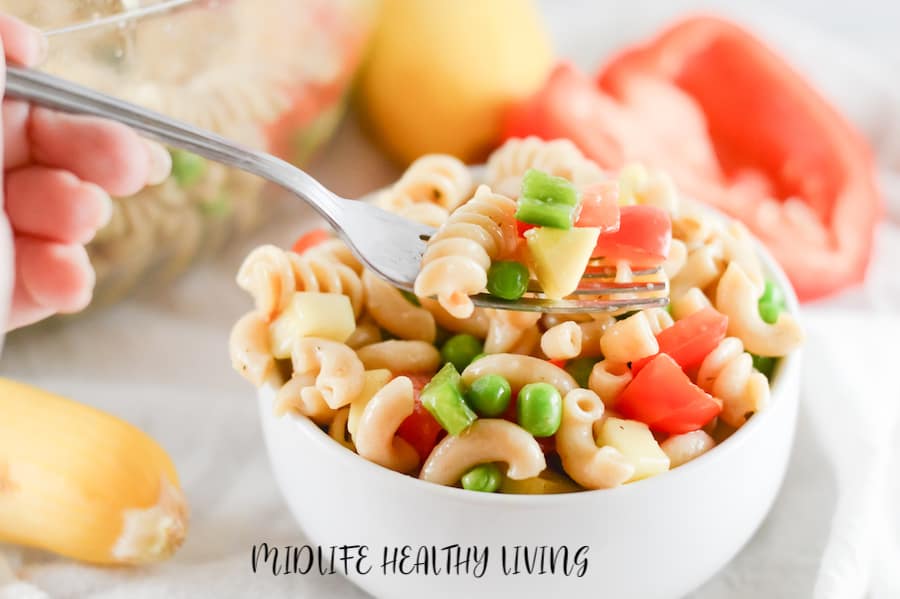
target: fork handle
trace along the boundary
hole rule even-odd
[[[274,156],[244,147],[213,133],[57,77],[33,69],[7,66],[5,96],[14,97],[63,112],[96,116],[119,122],[143,133],[148,137],[177,148],[183,149],[217,162],[254,174],[288,189],[309,202],[326,220],[336,227],[340,200],[324,186],[302,170]]]

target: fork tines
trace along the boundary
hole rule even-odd
[[[485,293],[476,295],[472,298],[478,306],[484,307],[525,311],[538,311],[564,313],[607,312],[621,312],[656,307],[665,307],[668,303],[669,283],[661,268],[655,268],[636,270],[632,272],[632,280],[627,282],[616,282],[616,268],[601,266],[589,266],[578,288],[568,299],[549,299],[544,296],[539,283],[535,280],[530,281],[526,294],[518,300],[507,301]]]

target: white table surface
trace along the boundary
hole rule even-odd
[[[30,382],[116,414],[149,432],[174,456],[192,508],[191,531],[185,545],[172,561],[153,568],[110,570],[87,568],[47,556],[31,555],[23,573],[31,583],[57,597],[196,597],[198,587],[209,597],[361,597],[365,596],[340,578],[273,577],[249,572],[249,553],[252,543],[301,544],[302,537],[277,492],[262,444],[253,392],[230,368],[226,343],[230,326],[249,306],[248,298],[233,285],[233,276],[248,250],[261,242],[289,243],[309,211],[300,205],[272,200],[278,217],[251,238],[235,244],[214,260],[204,264],[169,288],[143,291],[124,303],[64,324],[47,325],[10,336],[0,363],[0,375]],[[750,597],[761,579],[781,579],[781,590],[766,597],[808,597],[811,586],[809,575],[819,557],[811,547],[820,547],[827,529],[835,483],[813,473],[822,459],[821,440],[811,437],[803,409],[796,451],[788,475],[798,483],[787,488],[753,542],[730,566],[696,593],[696,599]],[[668,15],[689,4],[681,1],[653,3],[653,11],[635,12],[635,2],[543,2],[559,51],[586,67],[593,67],[605,51],[622,40],[649,32]],[[374,150],[351,118],[311,165],[309,170],[337,192],[352,198],[392,180],[398,171]],[[895,26],[900,20],[900,2],[857,1],[849,10],[845,3],[802,0],[788,6],[787,12],[798,18],[816,17],[823,28],[883,54],[897,50]],[[807,504],[805,521],[790,523],[799,534],[782,540],[795,558],[773,564],[761,551],[784,524]],[[895,267],[888,255],[900,255],[898,236],[894,233],[879,242],[881,271]],[[708,2],[703,5],[742,11],[737,2]],[[897,276],[885,281],[888,290],[900,290]],[[782,4],[772,1],[760,4],[769,12]],[[588,6],[593,17],[577,19]],[[852,293],[845,303],[858,304]]]

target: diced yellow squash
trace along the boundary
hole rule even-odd
[[[351,433],[351,438],[355,438],[357,427],[360,419],[366,406],[373,396],[393,378],[391,371],[386,369],[377,369],[375,370],[368,370],[364,372],[365,379],[362,391],[355,400],[351,401],[347,425],[347,430]]]
[[[348,297],[342,294],[311,292],[296,292],[287,307],[270,325],[272,354],[279,359],[289,358],[294,340],[301,337],[313,336],[332,340],[343,343],[353,332],[356,326],[353,309]]]
[[[635,468],[634,475],[626,482],[630,482],[656,475],[669,470],[670,464],[669,458],[662,450],[647,425],[641,422],[610,417],[603,423],[597,443],[601,446],[611,446],[618,450]]]
[[[545,295],[552,299],[560,299],[573,293],[577,288],[597,243],[600,232],[598,228],[576,227],[566,230],[547,227],[537,227],[526,232],[525,237],[536,275]]]
[[[542,472],[536,477],[519,480],[516,480],[505,477],[501,485],[500,492],[508,494],[550,494],[576,492],[582,490],[579,486],[566,476],[555,471],[547,469]]]

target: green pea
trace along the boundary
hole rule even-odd
[[[754,355],[756,354],[751,354],[754,368],[768,378],[771,378],[777,359],[773,357]]]
[[[171,149],[170,152],[172,164],[171,169],[171,173],[180,187],[187,187],[197,182],[206,170],[206,160],[200,156],[184,150],[178,149]]]
[[[584,357],[571,360],[565,365],[565,369],[576,381],[580,387],[587,388],[589,379],[594,366],[598,360],[591,358]]]
[[[503,476],[499,468],[494,463],[487,463],[473,467],[462,476],[461,481],[462,487],[467,490],[481,492],[486,492],[490,493],[495,492],[500,488],[503,480]]]
[[[487,289],[490,294],[507,300],[517,300],[527,291],[530,275],[526,266],[519,262],[513,261],[498,261],[491,264],[487,274]]]
[[[773,324],[777,321],[782,309],[781,307],[771,302],[760,302],[758,307],[760,316],[766,323]]]
[[[472,383],[466,393],[467,402],[480,416],[493,417],[501,415],[508,407],[511,399],[511,388],[509,382],[502,376],[495,374],[488,374],[477,379]]]
[[[483,352],[483,345],[476,337],[466,334],[459,334],[449,338],[444,344],[440,351],[443,361],[451,363],[456,367],[457,371],[461,372],[470,364],[474,357]]]
[[[771,303],[781,308],[786,307],[786,301],[783,292],[774,281],[766,280],[764,292],[759,301],[761,303]]]
[[[520,390],[517,400],[517,418],[520,426],[536,437],[547,437],[556,433],[561,423],[562,409],[562,399],[557,389],[548,383],[540,382],[527,384]]]
[[[666,303],[665,308],[665,309],[669,315],[672,315],[672,306],[671,301],[670,301]]]

